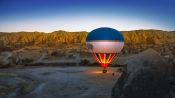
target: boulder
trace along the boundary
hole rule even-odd
[[[112,98],[175,98],[174,94],[174,85],[175,81],[173,81],[172,77],[171,77],[173,73],[172,66],[165,61],[164,61],[163,57],[161,57],[159,53],[152,49],[149,49],[137,55],[132,56],[131,58],[126,61],[127,63],[126,71],[123,72],[123,73],[117,82],[114,86],[112,90]]]

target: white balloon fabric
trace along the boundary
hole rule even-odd
[[[92,42],[87,42],[87,46],[89,46],[89,49],[92,51],[90,52],[99,53],[120,53],[124,45],[124,42],[116,41],[90,41]]]

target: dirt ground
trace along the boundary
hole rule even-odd
[[[8,73],[9,72],[26,78],[27,77],[30,79],[38,81],[38,83],[32,91],[26,94],[21,95],[17,95],[13,93],[9,94],[7,98],[39,98],[110,98],[111,96],[111,92],[112,88],[117,80],[121,74],[121,72],[117,71],[118,67],[112,67],[108,68],[108,73],[106,74],[102,74],[101,71],[102,67],[24,67],[26,68],[16,69],[1,69],[0,71]]]

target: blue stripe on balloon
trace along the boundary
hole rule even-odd
[[[89,33],[86,39],[86,42],[90,42],[94,40],[94,41],[97,40],[105,40],[118,41],[122,41],[123,43],[124,40],[123,35],[118,31],[114,29],[105,27],[101,27],[103,28],[99,28],[94,30]]]

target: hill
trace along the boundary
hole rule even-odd
[[[46,46],[58,46],[62,44],[76,44],[78,43],[83,45],[84,43],[85,45],[85,40],[88,33],[89,32],[82,31],[84,32],[73,32],[59,31],[55,31],[51,33],[35,32],[18,32],[4,33],[0,33],[0,42],[1,46],[0,47],[3,48],[7,47],[16,48],[27,46],[37,45]],[[159,44],[174,43],[175,41],[175,34],[171,32],[158,30],[136,30],[132,31],[122,31],[122,32],[124,36],[126,45],[151,44]]]

